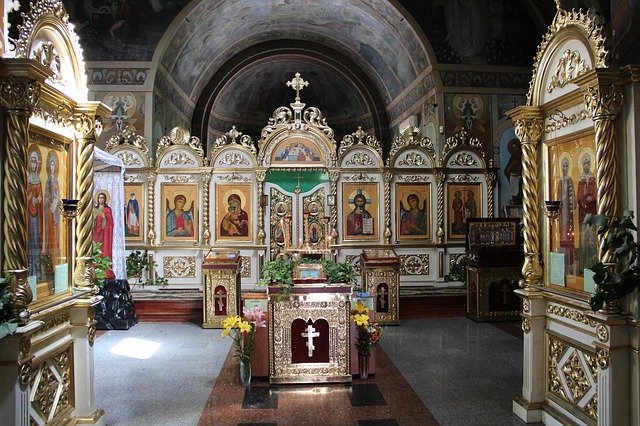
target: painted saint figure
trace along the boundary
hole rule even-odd
[[[462,195],[461,191],[454,191],[454,198],[452,202],[453,215],[452,230],[452,234],[464,234],[465,230],[464,230],[465,208],[464,210],[465,204],[461,197]]]
[[[408,209],[405,209],[401,200],[400,203],[400,235],[427,235],[427,222],[426,199],[424,200],[422,209],[419,208],[419,197],[415,194],[412,193],[407,196]]]
[[[174,209],[170,209],[167,202],[166,229],[166,236],[171,237],[194,237],[194,228],[192,210],[193,212],[193,202],[190,210],[186,211],[184,209],[186,202],[186,196],[179,194],[174,197]]]
[[[29,275],[40,277],[41,273],[40,264],[42,248],[43,214],[43,193],[42,184],[40,176],[42,161],[40,150],[37,146],[33,145],[30,149],[28,157],[29,159],[29,172],[27,180],[27,211],[28,255]]]
[[[596,237],[596,231],[595,227],[583,223],[586,215],[590,213],[595,215],[596,211],[597,189],[596,178],[591,171],[591,165],[592,159],[590,154],[586,152],[581,157],[582,173],[579,179],[577,192],[578,214],[578,218],[580,226],[580,239],[579,262],[580,270],[591,267],[597,262]]]
[[[470,190],[468,191],[467,192],[467,198],[465,201],[464,207],[465,211],[465,218],[473,218],[477,217],[477,204],[476,204],[474,191]]]
[[[522,204],[522,151],[518,139],[511,139],[507,145],[510,157],[504,170],[505,175],[509,181],[509,186],[511,198],[511,204],[518,205]]]
[[[43,261],[45,261],[44,272],[47,275],[53,275],[53,266],[57,264],[60,256],[60,237],[61,215],[59,206],[61,199],[60,189],[58,181],[59,167],[59,160],[56,151],[50,150],[47,156],[46,164],[47,180],[45,185],[44,198],[44,257]]]
[[[221,222],[220,229],[220,236],[248,236],[249,229],[248,226],[248,215],[246,211],[241,208],[241,197],[237,194],[232,194],[228,196],[227,201],[228,206],[227,211]]]
[[[99,191],[96,196],[96,201],[93,210],[93,223],[92,240],[96,243],[100,243],[100,248],[102,255],[113,261],[113,248],[114,226],[114,221],[112,209],[108,204],[108,193],[105,191]],[[110,279],[116,278],[112,270],[106,270],[106,277]]]
[[[126,236],[132,236],[136,237],[140,235],[139,232],[140,225],[139,220],[139,204],[135,194],[133,191],[130,195],[130,199],[127,203],[125,214]]]
[[[373,219],[370,213],[366,209],[366,196],[358,192],[354,197],[353,201],[354,207],[353,211],[348,214],[347,221],[347,235],[351,236],[364,235],[373,235]]]
[[[560,245],[558,252],[565,254],[565,262],[566,272],[570,274],[574,274],[575,249],[574,242],[574,223],[573,223],[575,207],[575,191],[573,182],[569,172],[569,159],[565,157],[561,160],[561,175],[559,181],[559,198],[562,203],[562,209],[559,218]]]

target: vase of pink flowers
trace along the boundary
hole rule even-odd
[[[249,309],[243,309],[243,315],[232,315],[227,317],[222,323],[223,328],[222,333],[223,337],[230,336],[233,338],[236,351],[235,355],[238,359],[240,364],[240,383],[245,387],[250,386],[251,378],[251,353],[253,349],[256,330],[258,328],[266,327],[266,323],[265,314],[257,307],[253,307]]]

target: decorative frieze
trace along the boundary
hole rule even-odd
[[[167,278],[192,278],[196,277],[196,260],[195,256],[166,256],[163,260],[163,275]]]
[[[569,319],[573,321],[581,323],[589,326],[595,328],[596,324],[595,320],[588,317],[584,312],[569,308],[557,305],[551,304],[547,306],[547,314],[554,315]]]
[[[417,255],[413,254],[411,255],[400,255],[400,275],[429,275],[429,254],[419,254]]]
[[[90,68],[86,71],[90,79],[89,84],[98,85],[131,85],[138,86],[144,84],[148,76],[148,69],[142,68],[128,68],[124,69],[120,68]]]

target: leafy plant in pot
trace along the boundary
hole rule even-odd
[[[613,313],[618,312],[618,301],[625,296],[633,292],[640,284],[640,268],[637,263],[639,246],[635,240],[633,232],[638,230],[633,222],[634,216],[634,211],[626,210],[620,219],[616,217],[610,217],[603,215],[587,215],[584,220],[585,225],[597,226],[599,235],[606,235],[602,245],[603,250],[611,251],[616,257],[617,262],[608,263],[598,262],[588,269],[594,272],[594,281],[596,285],[596,291],[590,299],[590,307],[595,311],[601,310]]]
[[[155,268],[158,264],[154,261],[149,263],[149,257],[146,250],[143,255],[141,251],[133,251],[126,257],[126,269],[127,277],[132,278],[136,278],[134,285],[142,285],[142,287],[149,285],[164,286],[168,285],[168,280],[161,276],[156,276],[154,279],[144,278],[149,276],[149,272],[150,268]]]

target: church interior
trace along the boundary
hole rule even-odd
[[[0,78],[1,186],[0,407],[4,425],[262,424],[537,424],[640,425],[640,272],[634,212],[639,212],[640,3],[632,0],[214,0],[8,0],[2,3]]]

